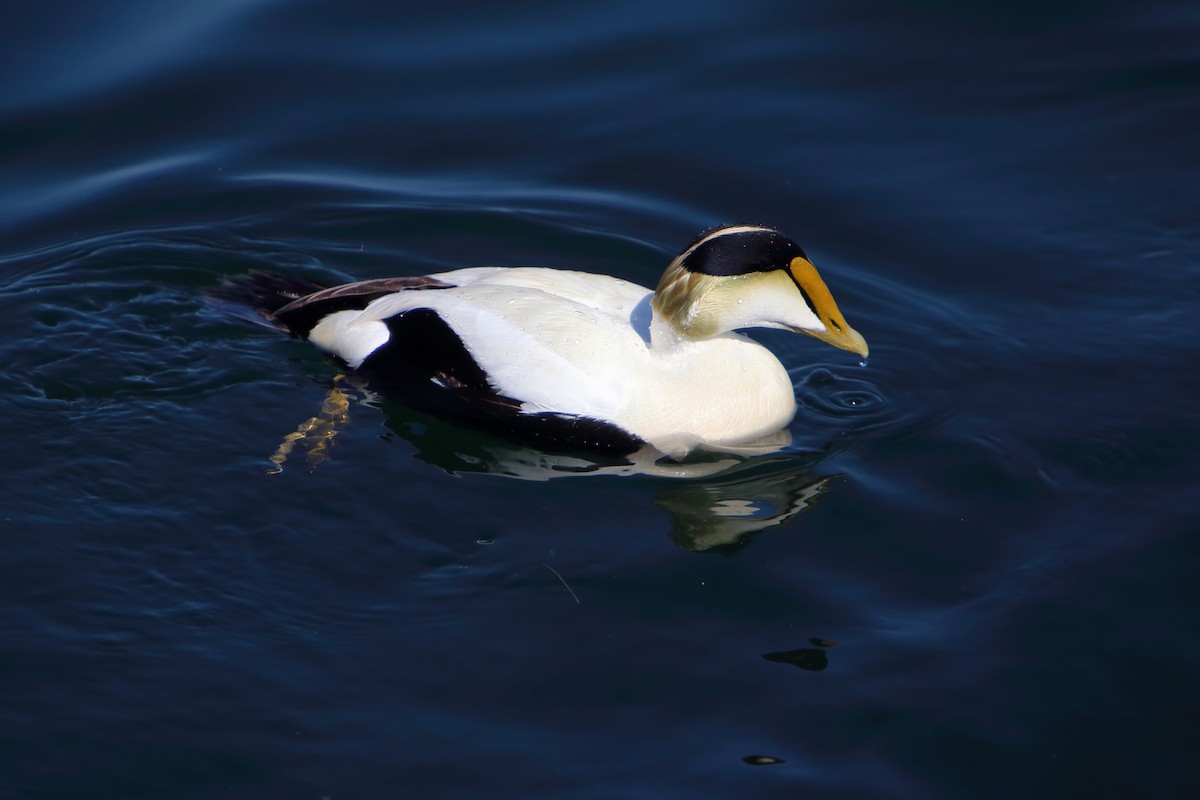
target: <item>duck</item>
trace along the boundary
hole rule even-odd
[[[619,454],[648,448],[679,460],[698,448],[722,450],[778,433],[789,425],[797,412],[794,387],[786,368],[768,348],[738,331],[751,328],[780,329],[804,334],[866,359],[869,345],[846,321],[828,287],[800,245],[773,227],[738,223],[703,231],[669,263],[654,289],[608,275],[545,267],[469,267],[430,275],[374,279],[326,287],[293,278],[256,273],[227,285],[225,295],[249,304],[270,323],[334,356],[373,390],[422,411],[540,446]]]

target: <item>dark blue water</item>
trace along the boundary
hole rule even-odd
[[[0,36],[0,408],[6,476],[0,508],[0,796],[19,798],[507,797],[656,798],[1194,797],[1200,651],[1200,376],[1200,174],[1200,14],[1191,3],[515,3],[411,4],[229,0],[187,4],[121,2],[9,4]],[[773,223],[800,239],[873,352],[869,364],[784,332],[756,333],[791,369],[801,404],[788,449],[762,458],[693,462],[677,476],[545,456],[348,391],[350,406],[325,457],[297,448],[275,476],[267,457],[338,386],[337,367],[301,343],[226,316],[202,298],[222,277],[262,269],[328,280],[414,274],[474,264],[545,264],[606,272],[653,285],[666,261],[700,229],[728,220]]]

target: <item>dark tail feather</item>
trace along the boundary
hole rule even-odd
[[[291,302],[326,288],[322,285],[308,279],[262,272],[252,272],[227,278],[220,285],[206,292],[206,300],[224,313],[252,322],[288,330],[286,326],[273,317],[274,312]]]

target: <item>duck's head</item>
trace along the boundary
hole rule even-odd
[[[668,324],[679,337],[701,339],[742,328],[755,327],[781,328],[810,335],[832,345],[867,357],[868,347],[863,337],[847,324],[830,292],[799,244],[774,229],[753,225],[731,225],[704,232],[671,262],[658,284],[652,302],[656,317]]]

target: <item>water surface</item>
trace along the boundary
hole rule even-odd
[[[0,74],[0,368],[8,477],[3,503],[0,795],[16,797],[1063,797],[1192,797],[1197,637],[1198,257],[1196,159],[1200,16],[1187,3],[917,4],[465,4],[453,8],[231,0],[190,9],[126,0],[7,9]],[[301,343],[225,315],[202,298],[223,277],[261,268],[329,281],[412,274],[477,264],[543,264],[598,271],[653,285],[666,262],[701,229],[730,220],[777,224],[801,241],[872,350],[870,363],[779,331],[755,333],[789,366],[801,405],[787,448],[755,459],[705,459],[659,472],[529,451],[348,390],[348,415],[323,461],[296,450],[276,475],[267,457],[341,383],[337,366]]]

